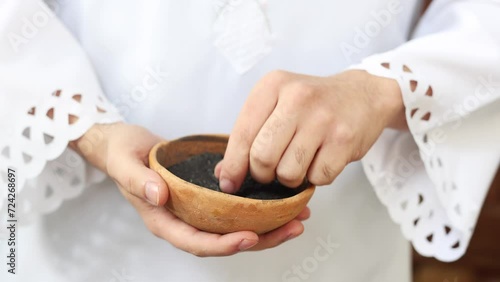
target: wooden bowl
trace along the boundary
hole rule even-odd
[[[261,234],[277,228],[294,219],[306,206],[313,194],[315,187],[311,185],[301,192],[289,198],[266,200],[250,199],[215,191],[195,185],[180,178],[169,172],[166,168],[187,159],[192,156],[204,153],[215,153],[224,154],[229,136],[221,135],[194,135],[171,141],[160,142],[153,147],[149,155],[149,161],[150,167],[161,175],[169,187],[169,197],[166,207],[174,214],[185,222],[203,231],[222,234],[238,231],[251,231]]]

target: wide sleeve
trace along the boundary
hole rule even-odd
[[[26,222],[31,214],[52,212],[66,199],[77,196],[85,186],[92,182],[104,179],[104,175],[90,166],[77,154],[68,148],[68,142],[80,138],[94,123],[109,123],[121,121],[120,115],[104,96],[91,66],[84,53],[75,40],[44,2],[36,0],[0,0],[0,169],[2,193],[0,193],[0,218],[3,223],[7,212],[7,203],[15,204],[15,216],[21,222]],[[16,178],[15,200],[7,192],[8,183],[7,172],[9,168],[14,169]],[[92,151],[92,144],[88,143],[87,149]]]
[[[393,220],[400,225],[404,236],[411,241],[418,252],[425,256],[431,256],[443,261],[452,261],[461,257],[466,251],[484,200],[499,164],[500,156],[500,1],[473,0],[468,1],[440,0],[434,2],[420,21],[411,40],[395,49],[388,52],[371,56],[352,68],[365,70],[372,74],[397,80],[402,92],[409,132],[386,129],[362,161],[364,169],[382,203],[386,205]]]

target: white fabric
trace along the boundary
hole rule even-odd
[[[271,45],[272,37],[269,25],[262,6],[256,1],[230,1],[226,3],[224,1],[220,1],[216,11],[217,18],[213,27],[214,44],[229,61],[237,72],[244,73],[261,60],[272,49]]]
[[[142,125],[167,139],[195,133],[229,132],[250,88],[265,73],[276,68],[314,75],[327,75],[335,73],[371,54],[384,53],[368,59],[361,66],[376,74],[394,77],[401,83],[406,105],[410,110],[407,92],[409,75],[391,67],[406,64],[418,78],[418,93],[427,93],[426,85],[432,85],[434,97],[445,97],[440,109],[432,103],[418,104],[425,116],[425,107],[432,108],[432,119],[454,102],[447,81],[481,76],[486,66],[495,75],[495,59],[479,61],[466,56],[478,46],[498,46],[498,36],[493,33],[496,25],[486,22],[495,7],[492,1],[456,1],[435,1],[434,10],[452,13],[451,23],[435,12],[421,22],[419,36],[425,41],[420,49],[417,39],[406,43],[419,7],[418,1],[306,1],[136,1],[61,1],[49,1],[70,32],[76,37],[90,59],[106,96],[127,120]],[[409,281],[409,249],[362,174],[360,163],[351,164],[331,186],[319,188],[311,203],[313,214],[302,237],[279,248],[259,253],[243,254],[228,258],[201,259],[182,253],[150,235],[130,206],[119,194],[109,180],[97,185],[89,185],[86,165],[77,165],[59,178],[70,185],[77,174],[80,187],[89,186],[82,196],[65,202],[59,211],[34,221],[29,227],[19,230],[20,273],[14,277],[0,272],[1,281],[30,281],[34,279],[56,281],[154,281],[166,279],[170,281],[352,281]],[[16,52],[8,36],[1,36],[0,73],[8,79],[0,83],[2,119],[2,139],[18,146],[25,127],[32,126],[28,112],[34,106],[42,105],[42,109],[64,96],[64,110],[80,118],[78,123],[67,125],[57,117],[58,123],[70,128],[53,131],[62,135],[60,144],[78,137],[93,122],[111,122],[121,119],[102,96],[99,84],[79,47],[57,19],[52,17],[42,4],[35,0],[21,1],[0,1],[0,34],[22,33],[23,26],[39,12],[49,15],[48,24],[36,26],[36,34],[27,36]],[[390,185],[381,182],[386,171],[398,171],[394,160],[405,158],[416,149],[411,135],[386,131],[364,160],[365,170],[383,203],[388,206],[392,218],[403,226],[403,233],[425,254],[447,260],[459,258],[469,241],[456,225],[448,238],[464,238],[457,252],[441,246],[440,234],[435,234],[430,249],[417,244],[428,236],[427,231],[444,222],[421,219],[419,229],[404,228],[415,221],[411,216],[397,216],[393,197],[408,197],[409,211],[419,214],[414,208],[417,188],[385,197],[380,192]],[[456,149],[459,144],[446,142],[437,146],[449,154],[475,154],[476,144],[483,144],[483,131],[495,132],[494,103],[489,113],[486,105],[463,119],[464,124],[454,133],[466,136],[477,133],[468,150]],[[465,163],[440,154],[441,164],[462,165],[451,177],[464,194],[472,192],[469,183],[483,189],[469,197],[471,204],[465,204],[466,209],[480,208],[488,178],[496,168],[496,164],[482,162],[485,173],[470,179],[462,171],[468,168]],[[481,24],[490,34],[478,33],[474,42],[461,42],[451,50],[440,48],[452,23],[474,23],[478,14],[486,21]],[[22,197],[23,205],[42,206],[36,210],[52,211],[65,199],[78,194],[58,183],[52,183],[54,203],[46,205],[36,194],[46,195],[42,186],[21,186],[31,194]],[[432,191],[433,172],[417,167],[407,182],[421,190]],[[435,218],[446,218],[447,202],[427,194],[422,206],[434,210]],[[315,256],[315,250],[326,241],[333,240],[335,248],[324,260]],[[410,112],[410,124],[413,136],[451,125],[433,123],[433,127],[412,125]],[[445,69],[437,68],[443,49],[450,59],[461,58],[461,64],[444,63]],[[18,175],[41,176],[40,171],[21,165]],[[43,154],[45,144],[38,143],[42,162],[58,157],[57,153]],[[37,120],[32,132],[51,132],[43,122]],[[496,58],[494,48],[481,48],[484,58]],[[456,5],[470,5],[470,13],[456,12]],[[476,220],[460,218],[457,225],[470,226]],[[65,134],[76,124],[86,124],[70,135]],[[479,123],[489,130],[468,131]],[[74,94],[82,94],[82,102],[71,101]],[[391,71],[379,66],[390,59]],[[59,98],[50,95],[58,89],[62,90]],[[1,241],[0,251],[6,254],[6,245]],[[44,183],[43,176],[29,181]],[[46,113],[38,111],[35,117],[43,118]],[[58,158],[65,158],[71,151],[67,150]],[[96,102],[105,113],[95,109]],[[465,31],[457,29],[457,37]],[[383,53],[399,46],[394,52]]]
[[[22,218],[25,223],[32,214],[50,212],[56,210],[63,200],[77,196],[87,184],[104,179],[104,175],[84,162],[80,156],[67,148],[68,142],[81,136],[95,123],[106,123],[120,121],[121,117],[103,95],[91,67],[82,50],[62,25],[56,19],[51,10],[39,1],[28,1],[22,4],[11,1],[2,1],[0,8],[2,36],[0,43],[0,100],[0,111],[2,115],[0,122],[0,160],[1,187],[7,187],[7,168],[14,168],[17,172],[17,218]],[[0,210],[6,210],[7,193],[0,193]],[[1,212],[0,221],[5,222],[7,212]],[[79,119],[70,125],[70,115]],[[62,35],[66,40],[59,40]],[[0,234],[6,234],[3,229]]]
[[[406,116],[411,134],[389,130],[385,132],[363,160],[364,168],[380,199],[389,209],[392,218],[401,225],[403,234],[411,241],[418,252],[426,256],[433,256],[444,261],[456,260],[466,251],[484,200],[500,162],[500,29],[496,18],[500,11],[500,2],[488,1],[440,1],[430,8],[417,28],[413,40],[402,46],[386,53],[371,56],[353,68],[365,69],[373,74],[396,79],[400,85],[406,109]]]

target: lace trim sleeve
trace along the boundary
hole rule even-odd
[[[14,168],[17,172],[17,202],[20,209],[16,210],[19,218],[32,214],[47,213],[55,210],[64,200],[77,196],[86,185],[103,179],[104,175],[86,163],[78,154],[67,148],[68,142],[76,139],[83,135],[94,123],[110,123],[120,121],[121,117],[113,106],[100,94],[89,95],[67,89],[60,89],[45,95],[39,104],[31,106],[24,114],[19,115],[11,134],[5,139],[0,141],[0,166],[2,186],[7,188],[7,168]],[[2,211],[6,201],[6,193],[1,195]]]
[[[462,116],[454,112],[452,105],[445,110],[437,97],[444,93],[436,93],[435,88],[417,75],[405,64],[384,61],[382,58],[373,58],[364,62],[364,68],[373,74],[396,79],[401,88],[406,108],[406,117],[411,133],[386,130],[362,161],[366,173],[380,199],[387,207],[393,220],[400,225],[404,236],[411,241],[418,252],[425,256],[432,256],[444,261],[452,261],[461,257],[465,252],[471,237],[485,197],[492,179],[497,169],[500,158],[500,132],[493,130],[500,127],[499,100],[474,107],[474,111]],[[486,79],[483,84],[479,83],[473,94],[499,96],[498,89],[494,92],[486,93],[492,86]],[[458,99],[456,103],[465,103],[475,95],[468,95],[464,100]],[[445,119],[442,115],[448,115],[453,118]]]
[[[6,1],[2,6],[2,19],[0,26],[0,113],[0,186],[7,187],[7,168],[13,168],[17,171],[16,204],[16,216],[21,224],[26,223],[32,215],[54,211],[66,199],[77,196],[89,183],[103,179],[104,175],[89,165],[77,154],[67,147],[69,141],[76,139],[82,135],[95,123],[110,123],[120,121],[121,117],[114,107],[104,97],[95,73],[83,50],[66,28],[42,0],[27,0],[25,1]],[[43,26],[28,38],[23,32],[26,19],[44,19]],[[0,209],[6,211],[7,193],[0,193]],[[1,212],[0,220],[4,220],[7,212]],[[0,230],[0,238],[6,231]]]
[[[421,21],[412,40],[392,51],[368,57],[360,64],[351,68],[365,70],[374,75],[395,79],[400,85],[410,133],[386,129],[362,161],[366,173],[382,203],[386,205],[393,220],[400,225],[404,236],[411,241],[418,252],[425,256],[432,256],[443,261],[452,261],[461,257],[466,251],[485,197],[500,162],[500,86],[500,32],[495,28],[494,20],[500,8],[497,1],[436,1]]]

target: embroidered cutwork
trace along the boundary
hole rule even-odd
[[[40,213],[47,213],[55,210],[65,200],[79,195],[85,185],[90,181],[103,179],[104,175],[87,166],[84,160],[75,152],[67,148],[68,142],[76,139],[82,135],[95,123],[109,123],[121,120],[120,116],[115,109],[105,98],[100,95],[80,93],[69,90],[60,89],[46,95],[40,104],[31,106],[16,124],[13,135],[6,140],[0,140],[0,165],[2,186],[6,187],[6,172],[8,167],[14,168],[18,171],[17,178],[17,216],[25,221],[25,215]],[[6,202],[6,193],[0,195],[0,209],[4,209]],[[1,213],[0,218],[4,217],[6,213]]]
[[[392,153],[382,161],[376,161],[382,156],[374,157],[369,156],[362,162],[366,173],[378,196],[387,207],[391,216],[396,223],[400,224],[404,236],[411,241],[417,251],[422,255],[435,257],[444,261],[452,261],[458,259],[464,254],[474,228],[475,222],[474,215],[464,213],[462,208],[463,204],[455,194],[460,188],[453,180],[447,168],[450,164],[446,163],[435,146],[431,146],[433,141],[433,132],[432,127],[438,123],[433,112],[436,95],[434,88],[413,71],[412,66],[379,60],[377,68],[374,62],[370,62],[369,70],[373,74],[396,79],[400,85],[402,94],[405,101],[407,122],[412,133],[412,140],[393,139]],[[403,144],[413,144],[411,148],[399,148]],[[463,225],[453,224],[458,222],[467,223]]]

